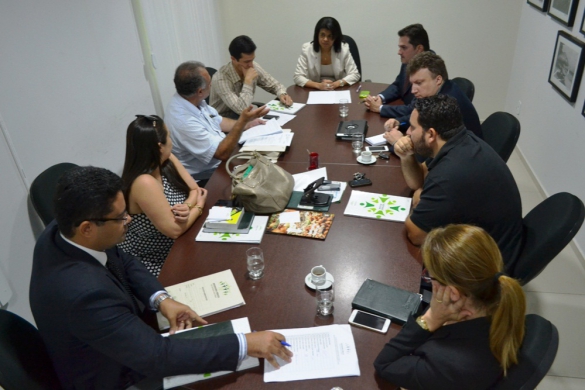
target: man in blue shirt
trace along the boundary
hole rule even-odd
[[[211,87],[211,79],[205,67],[201,62],[190,61],[182,64],[176,69],[174,80],[177,93],[172,97],[167,107],[165,118],[173,145],[172,152],[179,160],[198,183],[202,187],[220,163],[228,159],[234,150],[243,131],[258,124],[265,123],[260,118],[269,111],[265,106],[255,109],[251,106],[244,110],[237,120],[226,118],[219,115],[216,109],[208,105],[205,100],[209,95]]]

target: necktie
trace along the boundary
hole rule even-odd
[[[139,313],[140,311],[139,307],[135,298],[131,290],[128,282],[124,274],[120,260],[117,256],[111,255],[108,252],[108,259],[107,257],[106,267],[118,280],[122,285],[130,297],[134,306],[136,312]]]

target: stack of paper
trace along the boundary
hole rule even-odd
[[[264,152],[283,152],[291,145],[294,134],[288,128],[280,133],[257,137],[247,140],[240,150],[240,152],[249,152],[253,151]]]
[[[249,231],[247,234],[231,233],[218,233],[220,232],[208,233],[203,231],[203,227],[194,240],[200,242],[216,242],[239,243],[253,243],[258,244],[261,242],[268,219],[268,216],[260,216],[256,215],[253,221]]]
[[[364,140],[370,145],[375,146],[385,145],[387,142],[385,138],[384,140],[384,133],[374,136],[370,137],[368,137]]]
[[[264,124],[255,126],[243,132],[238,142],[241,144],[253,138],[257,137],[270,135],[275,134],[281,134],[283,131],[280,125],[273,118]]]
[[[270,115],[279,115],[280,113],[289,114],[295,114],[306,105],[299,103],[294,103],[288,107],[283,104],[278,100],[272,100],[266,104],[270,111],[271,111]]]
[[[291,345],[289,349],[293,352],[292,362],[288,363],[277,357],[277,360],[281,367],[277,370],[266,360],[264,366],[264,382],[280,382],[311,379],[351,376],[360,376],[359,364],[354,339],[349,325],[331,325],[307,328],[274,330],[284,335],[287,343]],[[312,388],[308,384],[307,388]]]
[[[376,219],[391,221],[397,221],[404,222],[409,215],[412,199],[403,197],[359,191],[353,190],[343,215],[348,215]]]
[[[352,102],[350,92],[349,90],[345,90],[341,91],[313,91],[309,92],[309,96],[307,104],[339,104],[341,99],[346,99],[350,103]]]

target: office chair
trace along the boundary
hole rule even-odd
[[[31,185],[29,192],[31,203],[46,227],[54,218],[53,202],[57,181],[65,171],[77,166],[76,164],[70,163],[60,163],[50,167],[38,175],[34,180]]]
[[[505,112],[495,112],[488,117],[482,124],[482,129],[484,141],[490,145],[500,156],[506,163],[512,153],[519,138],[521,126],[517,118],[510,114]]]
[[[550,261],[556,257],[578,232],[584,220],[585,214],[585,208],[582,201],[577,197],[569,193],[562,192],[551,196],[539,204],[526,215],[523,220],[523,247],[518,259],[512,265],[510,275],[520,280],[522,285],[526,284],[540,274]]]
[[[212,76],[218,71],[214,68],[210,67],[206,67],[207,72],[208,71],[210,78],[214,77]],[[205,100],[208,105],[209,103],[209,95]]]
[[[343,41],[344,41],[349,45],[349,49],[351,54],[360,74],[360,78],[359,81],[362,81],[362,73],[360,57],[358,48],[356,43],[354,39],[347,35],[343,35]]]
[[[470,101],[473,101],[475,90],[474,84],[468,79],[459,77],[457,77],[450,80],[455,83],[463,93],[467,96]]]
[[[526,316],[526,329],[524,341],[519,351],[518,364],[511,367],[508,371],[507,376],[502,378],[491,390],[530,390],[535,389],[538,384],[542,380],[549,370],[553,363],[558,349],[559,337],[557,328],[549,321],[535,314],[530,314]]]
[[[4,310],[0,310],[0,385],[6,390],[35,390],[62,389],[45,346],[37,329],[27,321],[15,314]]]

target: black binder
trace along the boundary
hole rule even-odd
[[[352,308],[378,315],[389,319],[403,325],[411,314],[416,315],[419,309],[422,297],[421,295],[384,284],[370,279],[366,279],[360,288],[352,303]]]
[[[355,140],[357,135],[361,135],[365,138],[368,128],[367,120],[361,119],[362,120],[341,121],[338,125],[336,133],[336,139],[341,140]]]

